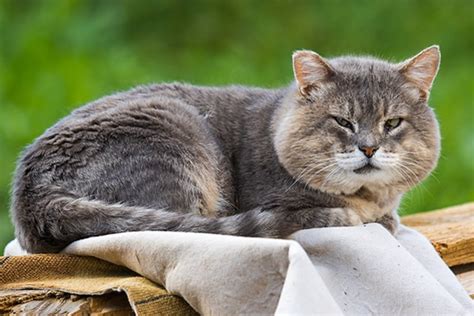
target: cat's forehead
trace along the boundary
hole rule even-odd
[[[361,92],[367,92],[380,93],[382,89],[396,89],[403,80],[402,76],[394,65],[385,61],[369,57],[345,57],[333,59],[330,62],[336,73],[336,75],[334,79],[339,85],[354,89],[360,89]]]
[[[379,72],[391,71],[395,69],[394,64],[391,63],[385,60],[378,59],[374,57],[368,56],[345,56],[343,57],[338,57],[329,59],[329,63],[337,72],[352,73],[352,72],[358,74],[366,72],[374,73]]]
[[[335,70],[337,74],[334,79],[336,86],[334,93],[336,93],[335,102],[330,106],[333,110],[337,107],[352,117],[358,118],[375,119],[386,115],[390,112],[398,110],[403,110],[402,89],[404,82],[403,77],[399,74],[394,65],[384,61],[368,57],[345,57],[331,60],[331,64]]]

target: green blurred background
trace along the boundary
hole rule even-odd
[[[419,212],[474,200],[474,129],[473,125],[474,1],[460,1],[249,1],[245,0],[227,1],[96,1],[44,1],[0,0],[0,249],[13,237],[13,229],[8,216],[10,183],[19,151],[48,127],[75,108],[98,97],[145,83],[171,81],[183,81],[206,85],[222,85],[234,83],[272,87],[283,86],[292,80],[290,58],[292,51],[303,48],[312,49],[325,56],[348,54],[369,54],[395,60],[410,57],[429,45],[440,44],[442,53],[442,65],[430,100],[440,120],[443,138],[442,158],[434,175],[407,196],[402,203],[402,214]]]

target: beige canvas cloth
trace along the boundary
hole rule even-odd
[[[472,302],[453,274],[440,258],[428,241],[416,231],[403,227],[395,238],[377,223],[363,226],[313,229],[298,232],[292,236],[292,240],[281,240],[173,232],[133,232],[89,238],[75,242],[65,249],[64,253],[96,257],[128,268],[165,287],[169,292],[181,296],[197,311],[206,315],[266,314],[297,315],[470,315],[474,313]],[[5,254],[17,254],[19,249],[12,243]]]

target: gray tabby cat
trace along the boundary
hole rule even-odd
[[[234,86],[219,88],[194,86],[183,84],[163,84],[140,87],[100,99],[76,110],[49,129],[24,151],[18,165],[14,182],[11,212],[20,244],[29,252],[57,252],[75,240],[92,236],[129,231],[162,230],[283,238],[300,229],[318,227],[357,225],[370,222],[379,222],[392,232],[396,231],[398,220],[396,211],[402,194],[424,179],[436,165],[440,148],[439,131],[435,115],[426,102],[439,65],[440,54],[438,46],[432,46],[405,62],[394,64],[369,57],[341,57],[327,60],[310,51],[296,51],[293,56],[295,83],[285,88],[272,90]]]

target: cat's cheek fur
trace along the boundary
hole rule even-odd
[[[273,145],[280,163],[292,176],[296,178],[301,177],[306,180],[314,174],[305,172],[306,168],[311,168],[312,164],[318,164],[322,161],[326,161],[332,158],[333,154],[333,146],[336,140],[328,142],[324,140],[332,135],[327,132],[318,133],[314,130],[314,126],[320,121],[322,125],[320,114],[307,106],[295,103],[292,98],[288,98],[283,101],[280,109],[278,109],[272,122],[272,135]],[[327,172],[323,172],[316,178],[321,178],[331,170],[327,170]],[[307,128],[300,128],[303,126],[307,126]]]
[[[426,178],[436,166],[440,152],[440,140],[439,127],[433,111],[432,109],[425,105],[416,115],[420,118],[413,123],[413,127],[401,142],[401,147],[400,152],[404,154],[401,159],[402,163],[406,166],[411,166],[411,170],[413,178],[412,181],[417,183],[420,182]]]

